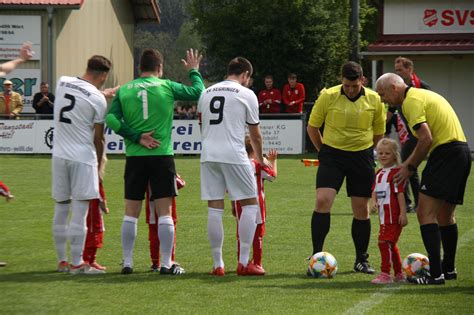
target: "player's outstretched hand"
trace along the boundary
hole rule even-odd
[[[141,134],[140,140],[140,144],[145,147],[149,149],[152,149],[157,147],[161,144],[159,141],[152,137],[155,131],[151,131],[146,133]]]
[[[278,153],[276,149],[270,149],[267,155],[267,159],[270,161],[273,161],[277,159]]]
[[[112,88],[108,88],[101,91],[104,96],[108,99],[114,98],[117,91],[120,87],[120,85],[118,85]]]
[[[196,50],[192,49],[187,50],[186,61],[185,59],[181,59],[182,62],[184,67],[187,71],[194,69],[198,70],[199,68],[200,63],[203,57],[196,48]]]
[[[25,42],[20,49],[20,58],[24,60],[28,60],[32,58],[33,54],[32,47],[32,43],[30,42]]]

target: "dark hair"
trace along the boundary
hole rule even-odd
[[[395,60],[395,64],[401,63],[405,69],[413,68],[414,65],[412,60],[408,59],[409,58],[398,56]]]
[[[289,73],[287,77],[289,79],[297,79],[297,75],[294,73]]]
[[[227,69],[227,75],[237,75],[237,76],[245,72],[248,72],[250,77],[253,73],[253,69],[252,65],[249,60],[243,57],[236,57],[229,62]]]
[[[97,74],[106,72],[107,73],[109,72],[112,66],[112,64],[110,60],[103,56],[98,55],[94,55],[88,60],[87,67],[87,72],[92,72]]]
[[[273,76],[271,75],[266,75],[264,79],[269,79],[273,80]]]
[[[153,72],[159,69],[159,68],[163,63],[163,57],[161,53],[157,50],[155,49],[145,49],[142,54],[140,60],[140,71],[143,72]]]
[[[363,72],[362,67],[358,63],[351,61],[344,64],[341,69],[341,73],[342,77],[352,81],[359,79],[363,76]]]
[[[44,81],[43,80],[40,84],[40,86],[48,85],[48,82]]]

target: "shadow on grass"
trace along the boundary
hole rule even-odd
[[[402,284],[394,284],[386,286],[375,286],[370,283],[371,276],[363,280],[345,280],[345,274],[355,274],[351,271],[339,273],[335,279],[315,279],[302,274],[272,274],[263,276],[243,277],[237,276],[235,272],[229,272],[223,277],[212,276],[207,273],[190,272],[180,276],[166,276],[148,272],[135,272],[130,275],[123,275],[119,272],[112,272],[102,275],[73,275],[48,271],[38,271],[34,272],[22,272],[6,274],[0,274],[0,284],[11,283],[42,283],[65,282],[95,284],[105,284],[149,283],[154,282],[159,283],[189,281],[199,281],[205,284],[245,283],[249,288],[295,290],[338,290],[342,289],[355,290],[364,290],[370,293],[409,295],[424,293],[435,294],[451,294],[456,293],[470,295],[474,295],[474,285],[456,286],[463,282],[449,282],[444,286],[418,286],[406,283]],[[385,287],[388,290],[380,290]]]

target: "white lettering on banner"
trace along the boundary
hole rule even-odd
[[[474,33],[474,2],[465,0],[463,1],[447,1],[421,0],[417,1],[399,0],[386,0],[384,3],[384,27],[384,34],[437,34],[462,33]]]
[[[19,120],[0,120],[0,154],[4,153],[8,154],[19,153],[51,153],[54,142],[54,129],[52,120],[39,120],[35,121]],[[270,149],[277,149],[280,154],[299,154],[303,152],[303,120],[261,120],[260,126],[264,144],[264,151],[266,152]],[[176,120],[173,122],[172,133],[173,149],[176,154],[199,154],[202,148],[201,137],[199,125],[197,120]],[[105,147],[107,154],[116,154],[125,153],[125,144],[122,137],[114,133],[110,128],[106,127],[104,132],[106,141]]]

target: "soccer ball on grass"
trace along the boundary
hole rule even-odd
[[[419,277],[426,276],[429,272],[429,259],[425,255],[418,253],[412,253],[405,257],[402,263],[402,267],[407,277]]]
[[[334,256],[327,252],[319,252],[310,257],[308,270],[308,274],[315,278],[332,278],[336,275],[338,267],[337,266],[337,262]]]

